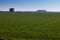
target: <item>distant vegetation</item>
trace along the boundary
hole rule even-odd
[[[12,12],[14,13],[6,12],[0,12],[0,39],[5,40],[60,40],[60,13],[50,13],[46,12],[48,13],[41,13],[43,14],[39,13],[41,14],[37,14],[37,12],[17,12],[19,13],[15,12],[17,13]]]
[[[37,12],[48,12],[45,10],[37,10]]]

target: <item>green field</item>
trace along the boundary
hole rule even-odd
[[[60,13],[55,12],[57,13],[50,12],[52,13],[41,13],[27,12],[18,12],[14,13],[4,12],[0,12],[0,39],[7,40],[60,40]]]

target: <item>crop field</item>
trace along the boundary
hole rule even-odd
[[[41,13],[31,12],[17,12],[13,13],[5,12],[0,12],[0,40],[60,40],[60,13],[57,12],[53,13],[54,12],[47,13],[49,12],[45,13]]]

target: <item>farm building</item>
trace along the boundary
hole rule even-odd
[[[10,12],[14,12],[14,8],[10,8],[9,11]]]

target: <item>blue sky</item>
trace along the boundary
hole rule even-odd
[[[15,8],[15,11],[33,11],[40,10],[41,8],[41,10],[54,11],[60,11],[60,0],[0,0],[0,11],[8,11],[10,7],[11,8]]]

